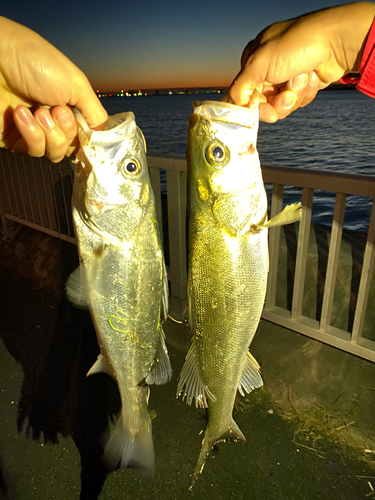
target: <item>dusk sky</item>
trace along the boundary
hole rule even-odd
[[[322,0],[271,0],[265,1],[237,0],[199,1],[133,0],[107,1],[69,0],[58,2],[43,0],[6,0],[1,3],[0,14],[33,29],[57,47],[85,72],[96,91],[198,86],[228,86],[238,72],[241,53],[246,44],[258,34],[267,25],[316,10],[349,2]]]

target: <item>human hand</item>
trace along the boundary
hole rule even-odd
[[[366,39],[375,15],[375,3],[360,2],[319,11],[294,19],[269,26],[245,47],[241,61],[241,70],[230,87],[229,94],[235,104],[245,106],[250,104],[253,91],[257,87],[262,93],[265,101],[260,104],[260,119],[267,122],[274,122],[289,115],[293,111],[310,103],[315,97],[319,90],[338,80],[347,72],[358,72]]]
[[[107,119],[107,114],[83,73],[66,57],[48,42],[31,30],[0,16],[0,147],[5,147],[17,153],[40,157],[44,155],[53,162],[61,161],[65,154],[72,155],[78,146],[76,122],[71,107],[75,106],[79,109],[92,129],[102,129]]]

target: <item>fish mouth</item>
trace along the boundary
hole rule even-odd
[[[112,204],[104,203],[99,200],[95,200],[91,198],[86,194],[85,204],[88,214],[92,217],[96,217],[102,215],[105,211],[112,210],[119,206],[118,204]]]

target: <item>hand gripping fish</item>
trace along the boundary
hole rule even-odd
[[[194,113],[190,117],[187,157],[188,164],[189,208],[189,250],[188,295],[189,319],[192,329],[192,343],[179,378],[177,396],[182,395],[190,405],[195,397],[196,407],[208,408],[208,421],[193,481],[202,470],[206,459],[214,444],[230,434],[245,442],[245,438],[233,419],[232,413],[237,390],[243,395],[262,385],[258,364],[248,350],[257,328],[265,299],[268,267],[267,227],[297,221],[301,215],[300,204],[288,206],[273,219],[267,222],[267,202],[256,145],[259,117],[257,104],[249,109],[222,102],[206,101],[194,103]]]
[[[108,118],[105,131],[92,131],[81,114],[77,110],[76,117],[78,123],[80,147],[77,154],[72,202],[74,226],[78,247],[80,266],[67,281],[67,293],[70,300],[80,306],[88,305],[95,328],[101,353],[87,375],[102,371],[109,373],[118,384],[122,405],[121,412],[117,425],[104,450],[104,457],[110,468],[135,466],[150,475],[154,469],[154,454],[150,418],[147,407],[150,384],[163,384],[171,378],[171,368],[166,347],[161,318],[166,320],[168,305],[168,293],[166,272],[156,217],[154,195],[151,187],[145,151],[145,140],[131,112],[118,114]]]

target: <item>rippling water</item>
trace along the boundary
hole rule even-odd
[[[375,175],[375,101],[357,91],[327,91],[319,93],[316,99],[307,107],[296,111],[289,117],[274,124],[260,123],[258,139],[258,148],[261,164],[269,166],[273,165],[358,174]],[[217,94],[195,95],[150,96],[119,98],[103,98],[102,103],[110,114],[126,111],[133,111],[146,139],[149,153],[173,155],[184,155],[186,150],[188,127],[188,118],[192,111],[192,100],[219,100],[221,96]],[[369,198],[349,196],[345,220],[345,228],[367,231],[371,202]],[[334,197],[328,193],[317,191],[314,195],[313,221],[329,225],[332,220]],[[301,199],[301,190],[288,190],[285,197],[286,201]]]

